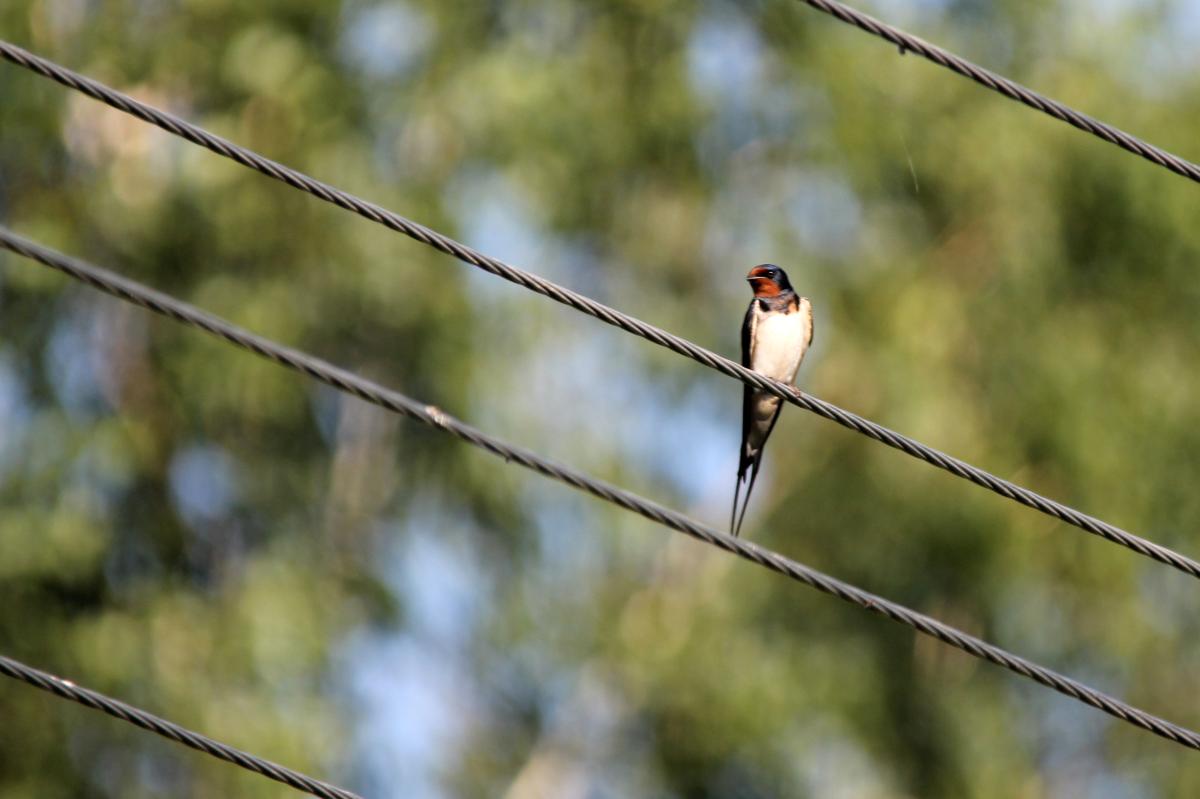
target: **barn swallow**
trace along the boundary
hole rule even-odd
[[[763,264],[752,268],[746,279],[751,285],[754,294],[744,318],[741,337],[743,366],[765,376],[791,385],[813,337],[813,317],[811,302],[794,291],[785,272],[774,264]],[[783,402],[778,396],[745,385],[744,390],[742,439],[730,530],[735,537],[739,534],[759,469],[765,444],[778,418]],[[738,498],[749,471],[749,483],[739,517]]]

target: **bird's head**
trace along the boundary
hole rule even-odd
[[[785,272],[777,266],[772,264],[761,264],[753,268],[748,274],[746,280],[751,284],[755,297],[773,297],[792,289],[791,285]]]

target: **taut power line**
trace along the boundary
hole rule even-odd
[[[323,799],[362,799],[356,794],[323,782],[195,732],[145,711],[70,681],[26,665],[6,656],[0,655],[0,674],[7,676],[130,723],[176,742]]]
[[[479,252],[403,216],[321,182],[154,107],[0,39],[0,57],[75,90],[263,174],[414,239],[458,259],[672,351],[751,386],[769,392],[793,404],[1014,501],[1200,579],[1200,562],[1046,497],[781,382],[764,377],[721,355],[564,287]]]
[[[386,388],[316,358],[247,331],[200,309],[129,279],[39,245],[0,227],[0,247],[22,255],[114,296],[201,330],[260,356],[378,406],[419,421],[502,458],[594,496],[859,607],[882,615],[942,642],[1028,678],[1140,728],[1192,749],[1200,749],[1200,734],[1174,724],[918,612],[844,582],[750,542],[725,534],[633,493],[495,438],[433,407]]]
[[[1189,179],[1200,183],[1200,166],[1106,123],[1096,119],[924,40],[834,0],[798,0],[813,8],[897,46],[900,53],[911,52],[971,80],[1008,98],[1060,120]]]

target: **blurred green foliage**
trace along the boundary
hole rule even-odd
[[[370,796],[1176,797],[1200,793],[1200,764],[1184,750],[935,643],[623,514],[7,255],[0,259],[0,651]],[[397,1],[17,0],[0,5],[2,36],[296,167],[731,356],[735,354],[749,265],[777,261],[817,306],[816,345],[799,377],[804,389],[1142,535],[1197,555],[1200,295],[1195,185],[786,0]],[[725,520],[736,463],[741,388],[728,379],[513,287],[8,65],[0,65],[0,220],[20,233],[114,269],[407,392],[485,428],[713,522]],[[1194,728],[1199,623],[1191,580],[792,408],[773,436],[748,533],[763,544],[943,619]],[[1176,152],[1194,156],[1200,89],[1194,45],[1200,17],[1187,1],[881,0],[863,8]],[[287,796],[291,791],[15,683],[0,686],[0,798]]]

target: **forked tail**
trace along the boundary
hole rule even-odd
[[[744,478],[743,474],[739,474],[735,484],[735,494],[733,500],[729,530],[731,535],[737,536],[736,527],[736,523],[740,491]]]
[[[748,487],[741,508],[740,516],[738,512],[738,502],[741,486],[745,478],[745,470],[740,471],[736,485],[731,518],[731,533],[734,537],[738,537],[742,526],[756,480],[761,460],[761,456],[750,463],[750,475]]]

